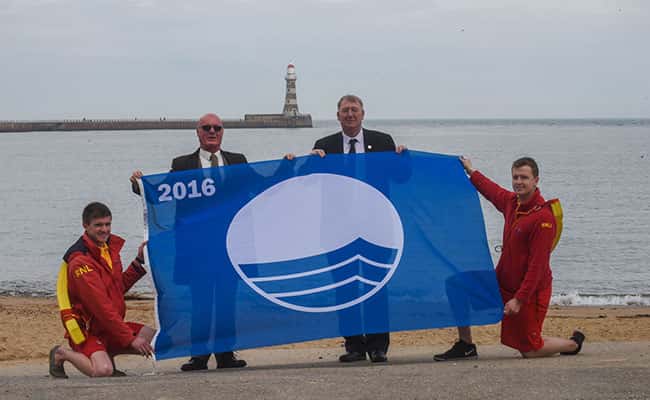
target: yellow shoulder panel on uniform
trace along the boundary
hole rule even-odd
[[[551,251],[555,249],[560,239],[562,233],[563,227],[563,212],[561,204],[559,199],[552,199],[546,203],[549,204],[550,208],[555,219],[556,225],[556,233],[553,242]]]
[[[70,301],[68,291],[68,280],[67,276],[68,270],[68,266],[67,262],[63,261],[60,267],[57,282],[57,300],[59,307],[62,320],[67,331],[70,337],[75,344],[80,344],[84,342],[86,338],[78,323],[76,318],[72,311],[72,307]]]

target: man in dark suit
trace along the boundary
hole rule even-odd
[[[396,151],[395,143],[390,135],[377,131],[362,128],[362,122],[365,114],[362,101],[359,97],[352,95],[346,95],[341,98],[338,103],[337,119],[339,120],[342,130],[336,133],[317,140],[313,148],[313,152],[320,155],[328,154],[376,152],[387,151]],[[317,150],[321,150],[325,153],[322,154]]]
[[[357,95],[344,95],[337,104],[337,117],[342,130],[336,133],[317,140],[314,145],[312,153],[323,157],[327,154],[345,153],[345,154],[371,152],[394,151],[400,153],[406,148],[402,145],[396,146],[391,136],[381,132],[362,128],[362,124],[365,114],[363,102]],[[368,354],[372,362],[384,362],[388,360],[386,355],[389,344],[389,332],[350,336],[345,337],[345,345],[346,353],[339,357],[340,362],[352,362],[366,360],[366,353]],[[385,294],[378,294],[376,301],[386,303]],[[387,188],[378,188],[383,191]],[[386,180],[386,187],[388,186],[388,180]]]
[[[197,150],[190,154],[180,156],[173,159],[170,172],[214,167],[237,164],[247,163],[245,156],[239,153],[228,152],[221,149],[221,145],[224,133],[223,123],[216,114],[209,113],[202,116],[197,125],[196,131],[200,146]],[[193,301],[192,306],[192,336],[204,336],[204,332],[211,330],[212,320],[207,316],[212,315],[212,301]],[[209,282],[204,279],[197,279],[189,283],[193,291],[208,292],[209,298],[217,294],[221,296],[234,296],[235,287],[222,287],[219,282]],[[218,368],[237,368],[247,366],[246,361],[235,357],[233,351],[223,353],[215,353]],[[206,370],[210,354],[198,354],[192,356],[189,361],[181,366],[182,371]],[[142,171],[135,171],[130,178],[135,193],[140,194],[137,180],[143,176]],[[221,329],[234,329],[234,310],[221,310],[224,314],[225,319],[232,319],[232,327],[221,327]]]
[[[196,130],[200,146],[197,150],[190,154],[179,156],[173,159],[170,172],[204,168],[209,168],[215,166],[220,166],[247,163],[245,156],[240,153],[227,152],[221,149],[221,144],[224,134],[224,130],[221,119],[216,114],[205,114],[199,121]],[[141,171],[135,170],[130,179],[134,193],[140,194],[137,180],[144,175]]]

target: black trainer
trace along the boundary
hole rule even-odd
[[[475,344],[469,344],[461,340],[459,340],[453,345],[451,349],[444,353],[434,355],[434,361],[440,361],[463,360],[476,359],[478,356],[477,349]]]
[[[51,377],[56,378],[61,378],[66,379],[68,377],[62,364],[58,366],[55,362],[55,354],[60,346],[56,345],[50,350],[49,357],[49,373]]]
[[[577,345],[577,349],[575,351],[569,352],[562,352],[559,354],[564,355],[576,355],[581,351],[583,343],[585,339],[585,335],[581,332],[577,330],[575,330],[569,340],[573,340]]]

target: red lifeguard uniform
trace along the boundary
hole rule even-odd
[[[550,267],[550,255],[553,248],[558,227],[549,203],[545,201],[538,188],[530,200],[524,204],[520,203],[516,194],[501,187],[486,177],[478,171],[474,171],[469,178],[478,191],[498,209],[505,216],[502,244],[502,251],[496,269],[496,274],[504,304],[513,298],[520,300],[522,305],[518,314],[504,316],[502,321],[501,338],[502,343],[523,353],[539,350],[545,345],[541,335],[543,323],[548,309],[552,292],[552,273]]]

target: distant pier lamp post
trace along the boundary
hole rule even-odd
[[[295,67],[292,63],[287,66],[287,73],[285,78],[286,82],[286,89],[285,102],[283,112],[284,115],[289,116],[295,116],[299,115],[296,92],[296,80]]]

